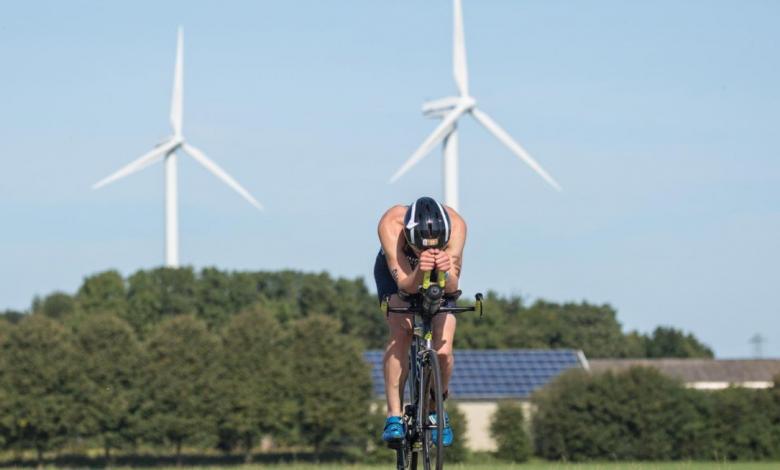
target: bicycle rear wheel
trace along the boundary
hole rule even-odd
[[[422,430],[422,457],[424,470],[441,470],[443,467],[444,453],[443,449],[444,411],[442,396],[442,384],[441,373],[436,352],[429,349],[423,358],[421,395],[419,400],[420,408],[417,415],[421,418]],[[431,410],[435,411],[437,418],[435,424],[431,424],[428,415]],[[435,429],[436,439],[432,438]]]

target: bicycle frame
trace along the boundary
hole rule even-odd
[[[415,314],[413,330],[413,339],[410,349],[409,360],[410,364],[408,381],[409,385],[411,404],[411,412],[415,414],[415,422],[416,426],[415,433],[418,435],[423,432],[428,410],[424,410],[422,406],[416,402],[415,398],[420,396],[424,392],[422,389],[424,381],[420,379],[419,374],[423,369],[424,356],[426,352],[433,350],[432,341],[432,316],[423,316],[419,314]],[[403,404],[403,396],[401,400]]]
[[[398,454],[398,468],[407,468],[409,456],[405,452],[415,453],[421,451],[424,431],[432,428],[428,419],[429,410],[424,407],[421,399],[427,392],[424,388],[427,381],[420,376],[423,370],[431,371],[425,364],[431,354],[436,354],[433,345],[432,321],[435,315],[442,313],[457,313],[471,311],[478,311],[482,317],[482,294],[476,294],[474,307],[461,307],[445,305],[446,300],[455,300],[460,296],[460,290],[453,294],[445,294],[446,276],[439,276],[436,283],[431,284],[431,272],[425,272],[423,283],[418,290],[420,296],[414,297],[399,291],[399,297],[412,303],[407,307],[389,307],[389,297],[382,302],[382,309],[386,313],[414,314],[413,337],[410,349],[408,383],[411,403],[403,409],[409,426],[405,440],[397,450]],[[412,467],[416,467],[416,454],[412,459]],[[402,391],[400,399],[402,406],[404,400]]]

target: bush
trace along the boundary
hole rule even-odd
[[[394,464],[396,460],[396,454],[395,450],[388,448],[387,444],[382,440],[382,435],[386,418],[386,406],[384,401],[371,401],[370,410],[366,416],[363,428],[364,435],[368,437],[367,450],[361,453],[359,461],[365,464],[380,464],[390,466]]]
[[[714,437],[710,458],[721,460],[762,460],[770,458],[778,453],[777,428],[773,428],[772,417],[774,405],[770,391],[738,388],[730,388],[712,393],[713,403],[712,414],[709,420]]]
[[[533,398],[538,410],[533,419],[536,450],[541,457],[557,460],[671,460],[694,459],[731,460],[765,460],[780,457],[780,395],[777,388],[762,390],[734,388],[718,391],[688,389],[654,369],[633,368],[623,373],[591,376],[581,371],[566,373]]]
[[[497,445],[496,457],[500,459],[515,462],[524,462],[529,459],[531,452],[530,440],[525,429],[525,420],[522,407],[519,403],[506,401],[499,404],[491,420],[490,427],[490,432]]]
[[[607,373],[593,376],[579,370],[566,373],[535,396],[534,402],[538,408],[533,421],[536,449],[540,456],[556,460],[562,459],[575,461],[597,459],[622,460],[670,460],[688,457],[682,453],[688,442],[700,440],[700,426],[694,426],[700,417],[685,388],[675,380],[665,377],[657,369],[636,367],[620,374]]]
[[[462,411],[455,402],[447,400],[446,405],[446,411],[449,417],[450,424],[454,434],[454,438],[452,446],[445,448],[445,463],[455,463],[467,461],[470,453],[466,441],[465,435],[468,425],[467,419]]]

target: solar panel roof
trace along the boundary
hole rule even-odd
[[[455,352],[455,367],[450,386],[450,397],[457,399],[472,399],[483,400],[509,398],[524,399],[568,369],[586,367],[582,362],[584,358],[578,350],[540,350],[516,349],[514,350],[460,350]],[[373,350],[364,352],[364,357],[372,366],[372,375],[373,389],[376,396],[384,397],[384,382],[382,364],[383,351]]]

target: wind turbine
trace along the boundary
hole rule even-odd
[[[181,150],[201,164],[210,172],[237,192],[259,210],[263,209],[261,204],[231,176],[205,155],[202,151],[186,142],[182,134],[183,94],[183,31],[179,26],[177,38],[177,48],[170,119],[173,130],[173,134],[153,149],[114,173],[93,185],[92,189],[97,189],[143,169],[160,160],[164,160],[165,184],[165,266],[170,267],[177,267],[179,263],[178,250],[177,173],[176,162],[177,158],[176,151]]]
[[[465,43],[463,27],[461,0],[454,0],[453,63],[453,73],[459,95],[440,99],[424,103],[422,109],[424,116],[443,119],[440,123],[411,156],[392,177],[389,182],[393,183],[426,156],[440,140],[443,144],[443,180],[445,204],[457,210],[458,206],[458,140],[457,127],[458,121],[464,114],[469,114],[482,125],[520,159],[528,165],[556,190],[561,191],[561,187],[510,135],[485,113],[477,109],[477,102],[469,93]]]

